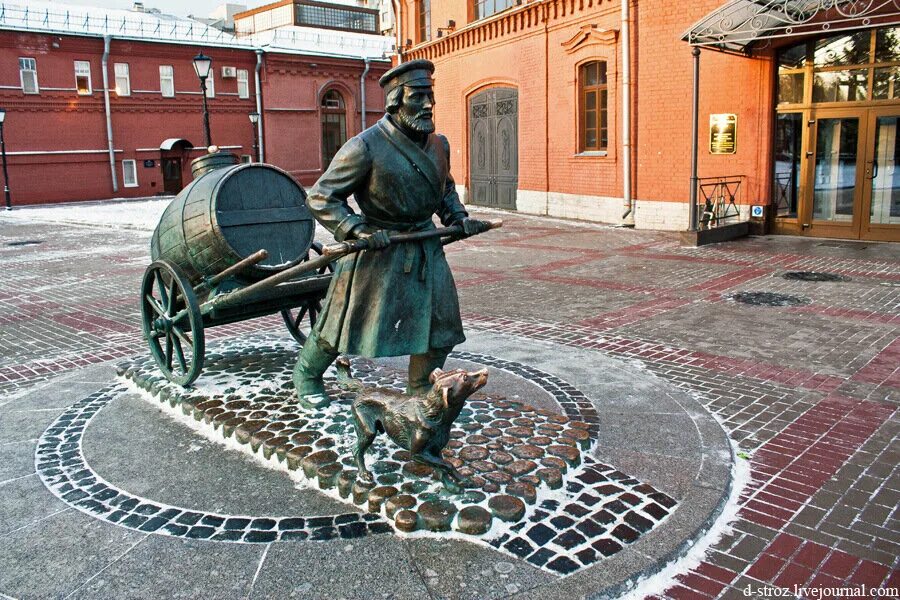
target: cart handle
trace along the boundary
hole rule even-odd
[[[412,233],[400,233],[389,236],[390,244],[419,241],[439,237],[449,237],[448,243],[464,236],[462,228],[459,224],[448,227]],[[348,254],[368,249],[370,245],[368,239],[356,239],[326,246],[323,249],[323,255],[336,259]],[[484,221],[488,224],[488,230],[496,229],[502,227],[503,220]]]
[[[268,253],[265,249],[261,249],[212,277],[205,280],[195,288],[195,293],[207,289],[211,288],[226,278],[259,263],[268,258]]]
[[[301,263],[248,286],[220,295],[201,305],[201,312],[206,315],[217,309],[232,306],[237,306],[261,292],[304,273],[316,270],[329,264],[342,256],[368,248],[368,241],[364,239],[326,246],[321,256]],[[437,237],[461,238],[463,234],[462,228],[458,225],[445,228],[439,228],[432,230],[412,233],[396,234],[390,237],[391,243],[417,241]],[[502,227],[502,220],[487,221],[490,230]]]

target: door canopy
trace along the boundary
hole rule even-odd
[[[193,148],[193,144],[188,140],[181,138],[169,138],[160,143],[160,150],[165,151],[187,149]]]
[[[775,38],[790,37],[870,27],[900,24],[900,0],[731,0],[693,25],[681,38],[693,45],[734,52],[749,53],[754,44]]]

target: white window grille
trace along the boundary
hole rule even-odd
[[[249,98],[249,75],[248,70],[242,69],[237,69],[237,84],[238,94],[239,98]]]
[[[74,61],[74,65],[76,82],[76,87],[78,95],[91,95],[92,92],[90,61]]]
[[[172,65],[160,65],[159,67],[161,95],[164,97],[174,97],[175,93],[174,90],[174,70]]]
[[[36,60],[33,58],[23,58],[19,57],[19,63],[20,77],[23,93],[28,94],[38,94],[39,90],[36,67]]]
[[[210,69],[209,75],[206,81],[206,94],[207,98],[215,98],[214,73],[214,69]]]
[[[115,75],[115,91],[118,96],[131,96],[130,82],[129,65],[126,63],[115,63],[114,67]]]
[[[138,184],[136,170],[136,161],[132,159],[127,159],[122,161],[124,187],[138,187]]]

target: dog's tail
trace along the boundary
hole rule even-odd
[[[358,379],[354,379],[351,374],[349,359],[345,355],[340,355],[335,362],[336,370],[336,378],[338,386],[344,391],[353,392],[361,392],[364,388],[363,383]]]

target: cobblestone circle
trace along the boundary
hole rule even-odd
[[[375,487],[359,484],[350,452],[355,437],[348,407],[355,394],[341,390],[331,376],[326,378],[333,405],[313,415],[292,404],[291,368],[295,351],[286,340],[257,337],[256,341],[234,340],[216,344],[209,355],[207,372],[194,389],[186,390],[164,380],[149,357],[119,366],[120,374],[143,392],[144,397],[193,422],[208,435],[234,439],[246,452],[255,453],[293,474],[298,481],[368,512],[331,516],[261,517],[209,514],[163,505],[132,495],[105,481],[88,466],[80,452],[81,437],[92,416],[126,390],[123,386],[111,387],[76,404],[43,434],[37,457],[41,478],[60,498],[84,512],[132,529],[197,539],[259,543],[356,537],[393,531],[392,522],[399,531],[449,531],[519,557],[555,574],[569,574],[614,554],[663,521],[677,504],[673,498],[593,458],[589,453],[596,439],[598,420],[588,397],[564,381],[527,365],[471,353],[455,353],[453,357],[504,370],[534,382],[555,398],[568,414],[564,415],[482,393],[470,398],[451,435],[445,457],[478,486],[456,495],[447,492],[428,467],[411,461],[409,454],[380,437],[370,450],[369,465],[376,478]],[[368,384],[401,389],[405,382],[397,371],[358,359],[352,362],[353,373]]]

